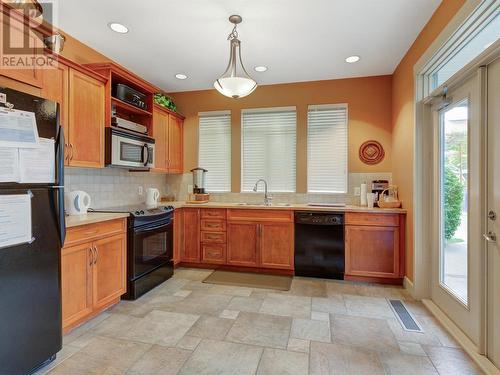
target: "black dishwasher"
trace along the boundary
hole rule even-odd
[[[344,213],[320,212],[311,212],[297,211],[295,214],[295,275],[300,276],[336,279],[344,279]]]

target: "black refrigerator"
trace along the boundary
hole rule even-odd
[[[62,347],[60,257],[65,235],[64,198],[64,136],[59,123],[59,109],[57,103],[0,86],[0,96],[16,109],[35,113],[39,137],[54,139],[55,151],[55,178],[52,183],[40,184],[0,183],[0,195],[12,195],[29,194],[31,198],[31,225],[32,241],[8,247],[0,247],[0,375],[28,374],[55,359],[56,354]],[[5,104],[0,104],[0,109],[4,110]],[[2,213],[0,209],[0,221]]]

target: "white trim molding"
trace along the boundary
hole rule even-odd
[[[460,345],[463,349],[480,368],[484,372],[489,375],[500,375],[500,371],[486,356],[479,354],[476,346],[459,328],[434,302],[429,299],[423,299],[422,301],[425,306],[444,327],[450,334]]]

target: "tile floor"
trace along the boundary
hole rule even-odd
[[[481,372],[425,308],[422,304],[413,300],[401,288],[301,278],[294,278],[290,292],[286,292],[205,284],[201,282],[211,271],[180,268],[172,278],[137,301],[124,301],[64,337],[64,346],[56,361],[38,374],[86,374],[247,374],[440,374],[480,374]],[[394,316],[385,297],[403,298],[424,329],[426,333],[412,333],[404,331]]]

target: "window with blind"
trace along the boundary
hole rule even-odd
[[[347,193],[348,187],[348,127],[347,104],[340,104],[338,105],[310,105],[308,108],[308,137],[307,141],[308,155],[308,192],[313,193]]]
[[[245,192],[252,191],[257,179],[264,178],[269,184],[268,189],[273,192],[295,192],[296,188],[296,111],[295,107],[281,107],[283,108],[249,109],[242,111],[242,173],[241,190]],[[259,191],[263,190],[263,184],[259,184]]]
[[[199,154],[198,158],[199,166],[208,170],[206,177],[206,187],[209,192],[231,192],[231,116],[230,111],[215,111],[213,112],[203,112],[199,113]]]

